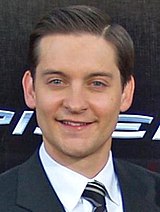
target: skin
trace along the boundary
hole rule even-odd
[[[112,45],[101,37],[88,34],[74,35],[76,34],[66,35],[59,34],[47,36],[41,39],[39,46],[39,62],[36,69],[36,73],[34,83],[29,69],[23,76],[23,86],[26,103],[31,109],[35,108],[37,117],[38,123],[42,131],[45,148],[49,155],[61,164],[85,176],[91,178],[98,174],[107,162],[108,158],[108,154],[111,147],[112,139],[111,135],[115,128],[120,110],[125,111],[130,107],[132,100],[134,89],[134,81],[133,76],[123,89],[122,87],[120,73],[116,61],[116,55],[115,50]]]

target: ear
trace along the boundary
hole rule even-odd
[[[32,109],[36,108],[35,107],[35,95],[34,86],[33,79],[31,75],[31,73],[28,69],[24,74],[22,81],[23,88],[25,101],[27,106]]]
[[[135,81],[133,76],[131,76],[131,78],[127,83],[123,89],[123,91],[121,99],[121,104],[120,111],[123,112],[127,110],[128,110],[132,103],[134,92],[135,85]]]

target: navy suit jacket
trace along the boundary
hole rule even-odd
[[[0,212],[28,212],[26,211],[35,212],[61,212],[65,211],[62,204],[57,196],[50,183],[44,171],[37,152],[23,164],[12,169],[0,175]],[[160,212],[160,177],[158,173],[153,173],[142,168],[122,161],[116,160],[114,162],[115,166],[115,170],[117,174],[121,188],[124,207],[124,212]]]

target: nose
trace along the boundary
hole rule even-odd
[[[71,113],[75,113],[77,114],[82,113],[87,110],[88,106],[88,103],[86,98],[85,91],[84,92],[83,88],[71,87],[73,88],[70,88],[68,92],[63,101],[63,105],[65,109],[69,111]]]

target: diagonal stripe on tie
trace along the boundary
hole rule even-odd
[[[103,212],[107,211],[106,206],[105,200],[105,196],[107,192],[105,186],[101,183],[97,181],[93,181],[95,182],[89,182],[86,187],[82,195],[82,197],[89,201],[93,206],[94,207],[94,211],[97,212]]]

